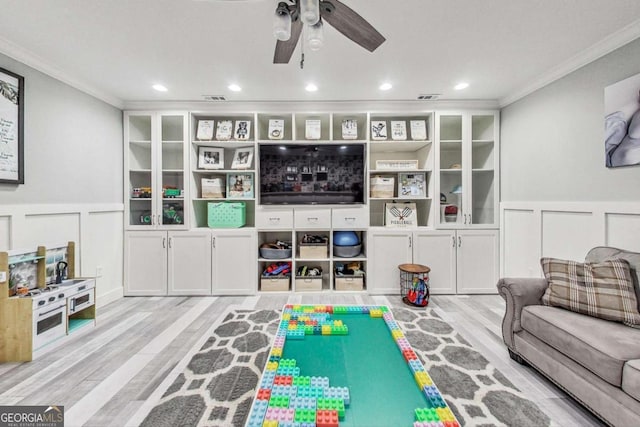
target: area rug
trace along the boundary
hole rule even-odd
[[[271,310],[231,310],[221,323],[213,330],[211,335],[199,351],[193,355],[183,371],[168,388],[160,400],[144,419],[142,425],[151,427],[204,426],[243,426],[248,416],[256,388],[268,357],[271,344],[279,323],[280,312]],[[393,316],[462,426],[548,426],[553,424],[547,415],[528,399],[449,325],[430,309],[420,310],[392,308]],[[387,427],[382,419],[380,426]]]

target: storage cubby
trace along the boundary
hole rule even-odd
[[[333,263],[333,276],[334,290],[340,292],[360,292],[366,290],[366,261],[359,260],[351,261],[335,260]],[[354,271],[349,267],[353,268],[354,263],[359,266],[359,270],[363,271],[365,275],[357,274],[340,274],[337,272]]]
[[[307,261],[296,261],[294,267],[295,267],[294,290],[298,292],[329,291],[331,287],[330,261],[315,261],[311,260]],[[316,268],[320,270],[320,275],[314,276],[309,275],[301,276],[304,267],[307,267],[307,272],[311,269]]]
[[[255,133],[254,114],[241,113],[239,114],[223,114],[195,113],[192,115],[191,134],[191,140],[195,142],[224,142],[235,141],[240,142],[255,141]],[[213,121],[213,125],[211,131],[211,138],[198,138],[198,129],[200,121]],[[219,133],[219,124],[222,122],[230,122],[230,133],[228,138],[222,138]],[[248,123],[246,132],[243,137],[238,136],[236,132],[238,126],[238,122],[246,122]]]

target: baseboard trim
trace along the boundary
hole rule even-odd
[[[124,288],[121,286],[111,290],[105,293],[99,294],[96,297],[96,307],[100,308],[113,302],[124,297]]]

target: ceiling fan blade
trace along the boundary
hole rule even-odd
[[[322,19],[331,24],[334,28],[353,41],[371,52],[378,48],[386,39],[376,29],[357,13],[347,6],[337,0],[324,0],[320,6]]]
[[[292,22],[291,29],[291,36],[288,41],[284,41],[278,40],[276,44],[274,55],[273,64],[285,64],[289,63],[291,57],[295,49],[301,34],[303,25],[300,19],[296,19],[296,20]]]

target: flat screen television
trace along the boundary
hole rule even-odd
[[[365,144],[302,144],[263,144],[259,146],[260,184],[259,203],[265,205],[290,204],[294,205],[317,204],[364,204]]]

